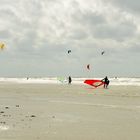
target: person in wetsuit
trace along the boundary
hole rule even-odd
[[[107,88],[110,82],[107,76],[103,79],[102,80],[104,83],[104,88]]]
[[[72,80],[71,76],[69,76],[68,79],[68,84],[71,84]]]

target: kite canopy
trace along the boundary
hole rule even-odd
[[[3,50],[5,48],[5,44],[0,42],[0,50]]]
[[[106,52],[104,51],[102,51],[101,54],[102,55]]]
[[[90,64],[88,64],[87,67],[88,70],[90,70]]]
[[[84,83],[94,87],[96,88],[104,84],[105,83],[101,80],[98,80],[94,79],[96,80],[92,79],[94,80],[90,79],[88,79],[84,81]]]
[[[62,83],[67,83],[67,79],[64,77],[57,77],[57,80]]]
[[[71,53],[71,50],[68,50],[68,54]]]

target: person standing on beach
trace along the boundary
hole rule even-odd
[[[68,84],[71,84],[72,80],[71,76],[69,76],[68,79]]]
[[[104,83],[104,88],[107,88],[110,82],[108,79],[107,75],[105,78],[100,81],[103,81]]]

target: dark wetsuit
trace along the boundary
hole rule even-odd
[[[104,88],[107,88],[108,86],[110,81],[108,80],[107,76],[101,81],[104,81]]]
[[[68,79],[68,83],[71,84],[72,80],[72,79],[69,75]]]

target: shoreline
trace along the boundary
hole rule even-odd
[[[54,78],[47,78],[43,77],[45,78],[28,78],[30,79],[24,78],[0,78],[0,84],[3,83],[15,83],[24,84],[24,83],[30,84],[34,83],[32,84],[64,84],[64,85],[68,84],[68,79],[64,78],[52,77]],[[116,78],[118,79],[113,78],[109,78],[110,82],[110,84],[108,85],[114,86],[112,85],[121,86],[119,85],[128,86],[126,85],[130,86],[128,85],[132,86],[130,85],[134,86],[132,85],[136,86],[140,86],[140,78]],[[100,80],[102,78],[72,78],[72,85],[85,85],[84,81],[88,79],[96,79]]]

